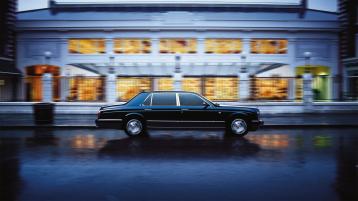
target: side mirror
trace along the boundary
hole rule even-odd
[[[221,104],[215,103],[213,104],[217,107],[221,106],[219,105]]]

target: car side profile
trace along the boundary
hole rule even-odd
[[[125,104],[100,107],[96,121],[97,127],[104,128],[112,128],[123,129],[130,136],[140,136],[146,133],[147,128],[171,128],[175,129],[182,128],[190,129],[215,128],[224,128],[230,135],[244,136],[250,131],[256,130],[264,123],[260,118],[260,111],[255,108],[227,106],[223,106],[213,103],[202,96],[193,92],[177,91],[155,91],[153,92],[141,92]]]

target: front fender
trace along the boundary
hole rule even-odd
[[[236,112],[229,115],[228,116],[226,120],[227,121],[232,120],[234,118],[240,118],[245,120],[249,120],[250,119],[249,114],[250,113],[245,112],[241,111],[243,112]]]

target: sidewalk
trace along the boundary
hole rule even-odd
[[[342,127],[346,126],[353,127],[358,127],[358,113],[347,113],[345,114],[334,113],[330,114],[265,114],[261,116],[265,123],[264,127],[327,127],[325,126],[334,127]],[[89,128],[95,128],[95,123],[96,115],[91,114],[87,115],[79,114],[70,115],[66,114],[57,114],[55,117],[55,123],[52,125],[46,125],[46,127],[70,127],[74,128],[78,127]],[[33,120],[33,116],[30,114],[0,114],[0,128],[32,127],[36,127]]]

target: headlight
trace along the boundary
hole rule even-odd
[[[257,115],[259,118],[260,114],[260,110],[257,110]]]

